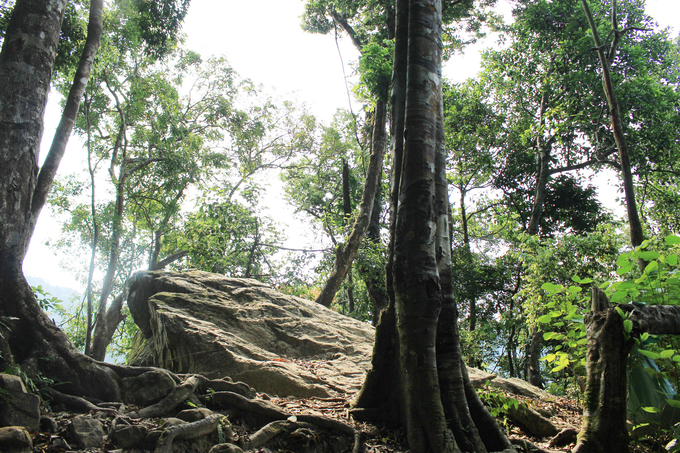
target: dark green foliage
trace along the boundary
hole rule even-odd
[[[141,37],[147,45],[145,51],[150,55],[156,57],[162,57],[168,54],[176,44],[180,35],[181,24],[188,11],[190,0],[134,0],[135,6],[139,14],[138,20]]]

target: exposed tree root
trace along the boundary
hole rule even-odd
[[[98,411],[111,413],[116,415],[120,415],[118,411],[114,409],[100,407],[90,402],[83,398],[71,395],[64,394],[51,388],[45,388],[41,392],[50,398],[54,402],[64,404],[76,409],[84,412],[93,411]]]
[[[156,444],[155,453],[170,453],[173,440],[182,440],[193,439],[204,436],[213,432],[217,429],[218,425],[225,416],[214,414],[195,422],[178,425],[167,428],[160,437]]]
[[[184,383],[178,386],[167,396],[162,400],[155,404],[142,409],[138,411],[133,411],[127,415],[131,418],[148,418],[159,417],[169,412],[188,399],[192,396],[194,391],[199,384],[206,379],[202,376],[193,375],[186,379]]]
[[[296,430],[299,426],[299,424],[292,421],[285,420],[281,421],[277,421],[267,424],[250,437],[250,441],[246,443],[243,449],[248,450],[252,450],[260,447],[280,434],[290,433]]]
[[[209,400],[209,405],[226,408],[233,408],[240,412],[256,417],[261,424],[268,423],[267,426],[278,421],[290,423],[290,414],[267,402],[249,399],[241,395],[231,392],[215,392],[207,397]],[[354,446],[353,451],[359,451],[361,446],[361,436],[359,432],[349,425],[340,421],[328,417],[302,414],[294,416],[298,422],[308,423],[319,428],[331,430],[345,434],[354,438]],[[272,432],[274,428],[278,429],[277,433],[285,432],[282,427],[290,426],[282,422],[280,425],[275,425],[268,431],[263,431],[262,435]]]
[[[524,439],[513,438],[509,440],[512,444],[517,446],[520,448],[519,452],[534,453],[552,453],[547,451]]]

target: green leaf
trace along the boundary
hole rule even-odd
[[[667,359],[671,357],[675,354],[675,350],[665,350],[660,353],[660,357],[663,359]]]
[[[659,252],[655,251],[645,251],[640,253],[640,258],[646,261],[651,261],[659,258],[661,255]]]
[[[658,269],[658,262],[654,261],[651,261],[645,268],[644,273],[647,274],[648,274]]]
[[[642,410],[649,413],[656,413],[660,412],[660,409],[656,407],[641,407]]]
[[[549,354],[539,359],[545,361],[550,362],[554,361],[557,356],[554,354]]]
[[[569,285],[567,292],[569,293],[567,294],[572,294],[580,292],[583,290],[583,289],[584,288],[572,285],[570,287]]]
[[[680,408],[680,402],[679,400],[667,399],[666,402],[669,406],[676,408]]]
[[[632,331],[633,325],[632,321],[629,319],[625,319],[623,322],[624,330],[626,333],[630,333]]]
[[[562,370],[566,368],[568,364],[562,364],[557,366],[552,369],[551,368],[551,372],[557,372]]]
[[[624,266],[620,266],[616,271],[617,275],[623,275],[629,272],[633,269],[633,266],[629,263],[628,263]]]
[[[664,238],[665,242],[670,245],[675,245],[680,244],[680,237],[675,235],[669,235]]]
[[[670,265],[673,266],[677,266],[678,262],[678,257],[676,254],[672,254],[665,257],[665,262]]]
[[[618,306],[614,308],[620,316],[624,319],[628,318],[627,317],[627,314],[619,307]]]
[[[642,349],[638,349],[638,352],[643,355],[654,360],[656,360],[660,358],[661,357],[660,354],[646,350]]]
[[[571,277],[572,281],[573,281],[580,284],[585,284],[592,283],[593,281],[593,280],[589,278],[581,279],[581,278],[577,276],[573,276]]]
[[[537,321],[540,323],[547,323],[551,321],[552,319],[552,317],[549,313],[538,318]]]
[[[556,285],[549,282],[545,282],[540,288],[544,290],[551,294],[555,294],[562,291],[564,288],[560,285]]]

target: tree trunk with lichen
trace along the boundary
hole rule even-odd
[[[628,451],[628,434],[626,428],[627,376],[626,372],[628,354],[632,346],[632,341],[624,339],[623,319],[615,309],[610,307],[609,302],[603,291],[596,287],[592,291],[591,310],[586,320],[588,344],[587,357],[587,373],[585,403],[582,426],[577,445],[573,451],[575,453],[602,453],[614,451],[624,453]]]
[[[4,355],[0,358],[2,369],[11,364],[18,365],[31,376],[41,373],[60,382],[62,391],[105,400],[120,398],[115,373],[78,352],[63,332],[59,330],[40,308],[30,287],[23,276],[22,263],[39,214],[45,201],[71,132],[102,32],[102,0],[91,1],[87,41],[53,142],[42,168],[38,171],[39,152],[43,126],[43,119],[66,1],[18,0],[8,26],[0,55],[0,80],[13,82],[0,85],[0,166],[3,170],[0,176],[0,280],[0,314],[3,318],[2,338]]]
[[[411,450],[419,452],[474,451],[513,451],[509,441],[483,407],[469,381],[460,351],[457,322],[457,306],[453,298],[448,194],[446,182],[441,87],[441,1],[398,0],[396,11],[396,36],[392,96],[392,145],[393,165],[391,207],[391,237],[387,273],[387,287],[391,303],[382,313],[377,329],[371,370],[357,399],[353,410],[354,418],[404,423]]]

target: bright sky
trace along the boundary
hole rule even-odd
[[[303,0],[193,0],[184,27],[184,32],[187,36],[187,47],[205,56],[224,54],[238,73],[262,85],[269,91],[273,86],[281,97],[293,97],[306,104],[311,112],[325,122],[329,122],[336,108],[348,108],[348,100],[340,56],[333,36],[310,35],[301,30],[299,18],[303,12]],[[45,241],[59,237],[58,226],[45,209],[39,221],[24,264],[24,270],[27,275],[40,276],[55,285],[79,288],[75,278],[62,269],[61,260],[69,258],[55,256],[54,251],[45,245]],[[477,73],[480,60],[479,51],[494,43],[488,40],[466,50],[465,55],[453,58],[445,67],[445,76],[460,81]],[[680,0],[647,0],[648,12],[659,21],[660,26],[674,26],[680,22]],[[76,171],[85,157],[78,142],[72,138],[60,170],[64,174]],[[58,106],[53,102],[48,107],[41,158],[46,154],[60,114]],[[346,65],[356,59],[357,54],[349,40],[340,38],[339,43],[341,55],[349,77],[352,71]],[[301,247],[308,245],[299,242],[288,246]],[[507,11],[508,7],[506,0],[499,0]]]

